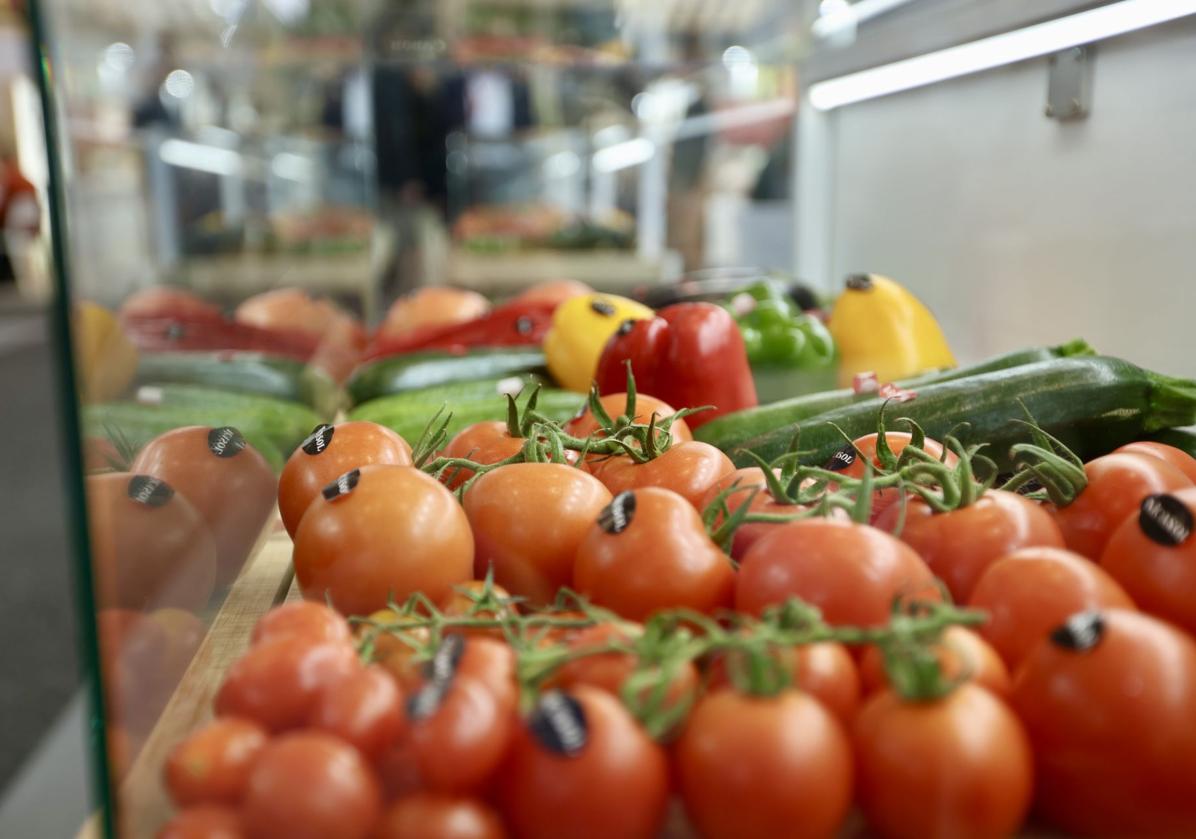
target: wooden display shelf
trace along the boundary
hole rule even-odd
[[[212,717],[212,704],[225,670],[248,648],[251,631],[258,618],[273,605],[299,596],[294,584],[291,562],[291,540],[276,515],[216,614],[205,637],[120,787],[116,803],[121,837],[153,837],[175,810],[160,777],[162,768],[171,749],[187,735]],[[77,839],[102,839],[102,826],[98,815],[94,815],[82,828]]]

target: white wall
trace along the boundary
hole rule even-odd
[[[1024,345],[1085,337],[1101,350],[1167,372],[1196,377],[1196,38],[1196,18],[1104,42],[1096,48],[1090,116],[1085,120],[1061,123],[1044,117],[1048,65],[1045,58],[832,111],[830,274],[834,283],[855,270],[889,274],[913,288],[939,315],[960,358],[969,360]]]

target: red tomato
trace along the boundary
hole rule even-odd
[[[638,464],[626,456],[613,457],[591,464],[590,471],[614,494],[630,490],[652,487],[667,489],[680,495],[695,508],[699,506],[710,487],[736,469],[728,457],[714,446],[696,441],[675,444],[662,454],[652,460]]]
[[[720,493],[734,485],[738,489],[725,499],[728,510],[732,514],[751,498],[750,509],[752,513],[776,515],[793,515],[805,508],[797,505],[777,504],[768,491],[763,471],[757,466],[737,469],[718,480],[708,489],[697,507],[700,512],[704,512]],[[738,527],[733,538],[731,556],[739,561],[757,540],[779,525],[761,522],[744,524]],[[715,521],[715,527],[723,522],[721,514]],[[753,497],[751,491],[754,487],[759,490]]]
[[[294,537],[305,512],[325,487],[350,470],[371,465],[412,465],[411,448],[403,438],[388,428],[372,422],[352,421],[331,426],[319,425],[308,438],[289,458],[280,476],[278,488],[278,501],[281,517],[289,535]]]
[[[884,532],[862,524],[824,519],[809,519],[779,526],[755,543],[742,560],[736,585],[736,609],[758,615],[767,607],[797,597],[821,609],[824,619],[833,625],[874,626],[888,624],[896,597],[936,600],[941,598],[930,570],[911,548]]]
[[[403,693],[417,689],[422,679],[421,663],[413,646],[386,629],[375,632],[369,624],[360,624],[356,631],[357,639],[363,639],[368,632],[373,635],[372,661],[385,669],[396,681]],[[367,618],[381,626],[400,627],[414,619],[399,614],[390,609],[382,609],[370,614]],[[421,645],[426,645],[430,636],[426,627],[410,627],[403,631],[407,638]]]
[[[443,457],[468,459],[475,463],[489,465],[506,459],[520,452],[525,442],[523,438],[511,436],[506,421],[483,421],[468,426],[456,434],[447,444],[441,453]],[[466,468],[453,468],[444,473],[442,479],[450,489],[456,489],[474,475],[473,470]]]
[[[861,709],[853,734],[859,781],[859,802],[870,824],[880,836],[901,839],[1001,838],[1016,834],[1030,805],[1033,786],[1033,764],[1029,741],[1016,716],[998,699],[975,683],[965,683],[943,698],[930,701],[904,701],[889,689],[877,694]]]
[[[650,839],[657,836],[664,820],[669,792],[668,763],[663,749],[648,737],[616,698],[596,688],[581,686],[567,694],[553,690],[542,697],[528,723],[517,725],[510,750],[498,777],[500,807],[512,832],[523,839]]]
[[[1129,453],[1162,459],[1185,474],[1196,485],[1196,458],[1181,449],[1161,443],[1148,441],[1138,441],[1120,447],[1113,453]]]
[[[205,607],[214,589],[217,566],[217,549],[208,527],[187,499],[163,481],[148,476],[123,473],[88,475],[85,481],[91,554],[99,606],[144,610],[162,607],[177,607],[194,613]]]
[[[559,279],[542,282],[529,287],[522,292],[514,299],[525,303],[538,302],[546,302],[559,304],[573,297],[594,293],[594,289],[584,283],[568,279]]]
[[[298,637],[282,637],[264,641],[253,646],[229,668],[213,704],[218,714],[243,717],[256,722],[275,732],[297,727],[306,723],[324,686],[342,678],[360,668],[353,648],[346,643],[319,641]]]
[[[224,807],[207,805],[186,809],[176,814],[157,834],[157,839],[246,839],[247,835],[244,830],[240,814],[234,809]]]
[[[1010,668],[1015,668],[1032,648],[1070,615],[1083,610],[1106,608],[1134,609],[1134,603],[1116,581],[1095,564],[1077,554],[1062,549],[1041,547],[1018,550],[989,565],[973,589],[967,605],[988,612],[989,620],[977,628],[980,635],[988,641]]]
[[[649,395],[637,393],[635,422],[648,424],[655,413],[658,422],[676,413],[676,409],[665,402]],[[565,426],[565,430],[572,436],[585,438],[600,430],[599,422],[590,411],[587,405],[580,414],[569,421]],[[609,417],[614,420],[626,413],[627,393],[608,394],[600,397],[599,401]],[[674,421],[670,427],[670,434],[673,444],[693,440],[692,431],[683,418]]]
[[[1039,504],[1015,493],[991,489],[971,505],[945,513],[937,513],[920,499],[911,501],[906,507],[904,525],[899,537],[917,552],[935,574],[943,580],[956,601],[966,601],[983,571],[995,560],[1017,549],[1028,547],[1063,547],[1063,537],[1048,511]],[[900,505],[892,505],[877,519],[877,527],[890,532],[894,531],[900,516]]]
[[[251,773],[243,807],[243,816],[249,839],[323,839],[334,836],[338,839],[366,839],[371,836],[382,812],[382,797],[378,779],[369,765],[354,748],[335,737],[321,732],[298,732],[284,735],[271,742],[260,755]]]
[[[1036,762],[1036,807],[1054,826],[1077,834],[1105,836],[1192,836],[1196,830],[1196,700],[1196,641],[1178,629],[1141,613],[1113,609],[1079,614],[1028,653],[1015,678],[1012,701],[1032,740]]]
[[[1193,482],[1180,470],[1161,458],[1129,453],[1116,453],[1094,459],[1084,466],[1089,482],[1070,505],[1053,511],[1068,548],[1095,561],[1099,559],[1106,543],[1118,525],[1137,510],[1140,503],[1147,495],[1172,492],[1192,486]]]
[[[381,756],[400,736],[405,726],[405,717],[401,693],[396,682],[385,669],[376,665],[352,671],[324,686],[317,698],[308,721],[311,727],[329,732],[355,747],[365,756],[372,759]]]
[[[379,336],[401,336],[422,328],[466,322],[482,316],[490,309],[490,303],[485,297],[473,291],[444,287],[431,286],[419,289],[395,300],[389,309],[379,330]]]
[[[278,482],[268,462],[233,427],[190,426],[169,431],[151,440],[138,454],[129,469],[135,473],[151,475],[165,481],[190,502],[213,534],[217,551],[217,585],[227,585],[234,579],[251,552],[274,508]]]
[[[373,839],[505,839],[507,835],[497,814],[486,804],[476,799],[421,793],[399,799],[387,810]]]
[[[453,586],[472,577],[474,545],[467,518],[453,495],[438,482],[414,468],[399,466],[369,466],[361,469],[353,487],[351,479],[344,482],[347,491],[329,498],[323,496],[314,502],[295,535],[293,559],[296,578],[305,597],[317,601],[328,597],[334,607],[346,614],[366,614],[386,606],[390,597],[401,603],[418,590],[437,602],[450,595]]]
[[[121,317],[169,317],[191,320],[224,320],[220,307],[208,302],[198,295],[182,288],[163,286],[151,286],[133,293],[122,302],[119,310]]]
[[[149,614],[148,619],[162,627],[166,631],[167,647],[161,673],[164,680],[172,689],[190,664],[206,635],[207,628],[203,621],[191,612],[174,608],[157,609]]]
[[[163,625],[138,612],[120,609],[101,609],[96,616],[101,669],[108,715],[123,727],[141,733],[149,730],[173,686],[163,674],[168,665],[170,652],[170,636]]]
[[[1008,669],[994,648],[976,633],[962,626],[950,626],[944,632],[934,650],[944,677],[954,679],[966,673],[969,680],[986,689],[998,698],[1007,698],[1011,689],[1011,678]],[[889,687],[889,682],[880,648],[870,645],[860,663],[860,675],[866,694],[872,694]]]
[[[708,613],[729,605],[735,576],[728,557],[711,541],[696,510],[682,497],[666,489],[647,488],[618,494],[592,526],[579,547],[574,568],[574,586],[596,604],[611,609],[624,618],[641,621],[663,608],[686,607]]]
[[[468,618],[492,620],[510,617],[517,611],[508,591],[501,586],[491,583],[489,587],[489,595],[493,600],[505,604],[498,607],[482,606],[480,600],[488,587],[484,579],[468,581],[454,587],[452,593],[439,605],[444,616],[452,618]],[[468,635],[486,636],[498,639],[504,639],[504,630],[500,627],[477,628],[448,628],[446,632]]]
[[[861,680],[855,662],[846,647],[836,642],[817,642],[773,651],[780,663],[789,672],[793,687],[816,698],[845,725],[850,724],[858,711],[861,700]],[[708,673],[708,689],[712,690],[730,685],[727,656],[715,658]]]
[[[603,508],[611,502],[611,494],[597,479],[574,467],[562,464],[520,463],[506,466],[483,475],[468,490],[462,503],[476,542],[474,572],[480,579],[491,568],[497,582],[514,594],[525,598],[534,606],[552,603],[560,587],[570,585],[578,547]]]
[[[212,721],[176,745],[168,757],[164,770],[166,785],[174,802],[181,807],[207,803],[237,805],[243,797],[251,768],[268,741],[268,734],[261,726],[249,720],[230,717],[223,717]]]
[[[1191,633],[1196,633],[1196,534],[1196,488],[1172,494],[1152,495],[1143,500],[1138,515],[1129,515],[1114,532],[1101,555],[1100,565],[1124,588],[1142,610],[1170,621]]]
[[[479,789],[489,780],[502,759],[510,740],[515,708],[513,696],[504,696],[479,679],[458,672],[447,680],[429,680],[408,699],[409,739],[411,750],[423,785],[432,791],[463,793]]]
[[[350,640],[351,635],[348,623],[341,615],[326,605],[309,601],[291,601],[272,608],[261,617],[254,626],[251,639],[254,644],[270,639],[286,636],[299,637],[316,641],[335,641],[346,642]]]
[[[515,678],[516,672],[516,659],[514,651],[508,644],[494,639],[471,637],[465,641],[463,650],[456,666],[456,674],[475,679],[485,685],[496,697],[501,705],[513,708],[518,698],[518,690]]]
[[[690,820],[705,839],[772,839],[783,836],[832,837],[838,834],[851,803],[853,771],[850,742],[836,718],[810,695],[792,689],[770,697],[749,696],[725,688],[707,695],[696,705],[674,750],[679,787]]]
[[[870,462],[874,470],[879,471],[882,466],[877,450],[880,433],[872,433],[858,438],[835,454],[826,465],[826,468],[857,480],[863,478],[865,471],[865,463]],[[894,488],[877,490],[873,494],[871,513],[871,521],[875,522],[883,512],[900,499],[900,492]],[[926,438],[922,448],[927,454],[936,459],[941,459],[948,467],[958,464],[958,457],[948,450],[944,459],[944,447],[938,441]],[[898,457],[912,441],[912,435],[908,432],[886,431],[885,440],[893,454]]]

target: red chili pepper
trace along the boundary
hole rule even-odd
[[[226,320],[192,319],[133,316],[122,318],[122,327],[132,343],[140,349],[152,351],[173,350],[230,350],[267,352],[306,361],[315,353],[321,342],[319,337],[292,330],[263,329]]]
[[[702,302],[689,302],[672,305],[660,310],[655,318],[648,320],[625,321],[606,345],[598,365],[596,381],[602,394],[624,392],[627,384],[625,360],[631,360],[637,391],[657,397],[677,408],[713,405],[715,409],[688,416],[685,421],[692,427],[697,427],[724,414],[757,405],[756,390],[741,333],[733,317],[718,305]]]
[[[551,302],[529,302],[513,301],[469,322],[426,328],[406,335],[391,337],[378,335],[365,355],[366,360],[402,353],[427,350],[440,350],[448,352],[458,352],[475,347],[496,346],[538,345],[550,327],[556,304]]]

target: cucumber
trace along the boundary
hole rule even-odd
[[[539,348],[512,347],[508,348],[482,348],[459,354],[436,352],[409,353],[377,360],[361,366],[354,372],[346,386],[353,404],[357,405],[378,397],[449,383],[493,379],[518,373],[544,373],[545,357]]]
[[[887,427],[899,428],[895,421],[905,416],[918,422],[931,438],[953,433],[965,443],[988,443],[985,453],[1003,469],[1010,467],[1009,446],[1028,439],[1027,430],[1014,420],[1025,418],[1019,399],[1043,428],[1059,438],[1086,461],[1151,432],[1196,422],[1196,382],[1154,374],[1120,359],[1096,356],[1056,359],[922,387],[913,401],[889,404],[885,412]],[[843,434],[852,439],[875,431],[883,399],[875,398],[809,417],[750,439],[729,453],[738,466],[753,465],[748,449],[768,461],[785,452],[798,426],[806,463],[823,464],[846,443]]]
[[[374,421],[374,417],[402,413],[424,413],[430,416],[443,405],[455,408],[463,403],[504,398],[505,392],[513,392],[517,397],[525,394],[536,385],[544,386],[546,382],[543,378],[534,374],[523,374],[515,376],[466,382],[457,382],[433,386],[375,398],[357,406],[348,413],[351,418]]]
[[[277,398],[308,405],[323,418],[330,418],[343,405],[345,398],[340,388],[321,371],[290,358],[255,352],[215,352],[180,351],[145,353],[139,360],[136,382],[140,383],[155,382],[169,382],[198,385]]]
[[[418,439],[437,410],[446,404],[452,415],[446,428],[450,437],[471,424],[483,421],[505,420],[507,416],[507,403],[505,398],[493,397],[431,404],[418,400],[411,400],[404,395],[385,397],[365,403],[350,411],[349,419],[373,421],[390,428],[412,444]],[[537,400],[537,410],[549,418],[563,422],[575,415],[584,403],[585,397],[574,392],[556,389],[542,389]],[[526,403],[528,390],[518,400],[521,406]]]
[[[724,415],[694,430],[695,439],[712,444],[725,451],[738,447],[751,438],[830,410],[857,404],[864,404],[875,398],[867,394],[857,394],[849,388],[800,396]],[[1060,358],[1093,356],[1094,351],[1084,340],[1077,339],[1059,346],[1029,348],[1000,355],[976,364],[924,374],[897,382],[902,387],[915,389],[935,384]]]
[[[302,440],[323,418],[305,405],[271,397],[234,392],[194,385],[165,383],[139,385],[131,394],[132,401],[144,405],[184,409],[217,410],[226,413],[250,416],[276,430],[280,438]]]

